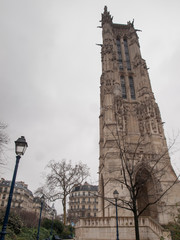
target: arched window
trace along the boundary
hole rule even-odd
[[[153,179],[150,173],[147,169],[140,168],[136,175],[136,187],[138,192],[137,197],[137,202],[138,212],[140,212],[146,207],[147,207],[142,213],[141,215],[144,216],[150,216],[155,219],[157,219],[157,205],[155,204],[151,205],[151,203],[149,206],[149,203],[155,202],[156,198],[156,193]]]
[[[122,98],[126,99],[127,97],[126,92],[126,88],[124,76],[121,76],[120,78],[121,82],[122,96]]]
[[[123,68],[122,60],[122,56],[121,47],[120,41],[119,37],[116,41],[118,54],[119,68],[121,71]]]
[[[127,69],[130,70],[131,70],[130,58],[129,55],[128,46],[127,39],[124,39],[124,46],[126,61]]]
[[[135,91],[133,78],[130,76],[129,79],[129,85],[130,89],[131,99],[135,99]]]

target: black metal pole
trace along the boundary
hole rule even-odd
[[[8,220],[10,210],[11,206],[11,203],[13,195],[14,188],[17,172],[20,158],[21,158],[18,154],[16,157],[16,162],[14,170],[14,172],[13,176],[10,190],[9,194],[8,203],[6,209],[6,211],[4,219],[1,233],[1,237],[0,240],[4,240],[5,238],[6,231]]]
[[[41,221],[41,217],[43,206],[43,202],[41,201],[40,215],[39,219],[38,228],[37,236],[37,240],[39,240],[40,227]]]
[[[115,198],[116,206],[116,228],[117,240],[119,240],[119,236],[118,225],[118,217],[117,204],[117,198]]]

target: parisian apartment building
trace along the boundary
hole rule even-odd
[[[40,211],[41,202],[39,197],[34,197],[32,192],[28,189],[28,185],[22,181],[16,181],[14,189],[13,196],[11,204],[11,209],[17,210],[19,211],[20,210],[29,212],[34,213],[38,216]],[[6,209],[6,207],[8,200],[11,185],[11,181],[1,178],[0,181],[0,210],[2,210]],[[49,218],[51,218],[51,212],[52,214],[51,207],[47,205],[49,204],[44,203],[43,206],[42,217]]]
[[[97,216],[98,206],[98,186],[94,185],[91,185],[86,182],[82,185],[75,186],[70,195],[69,200],[68,220],[69,223],[76,223],[79,219],[80,218],[91,217],[95,217]]]

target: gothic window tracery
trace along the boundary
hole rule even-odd
[[[124,39],[124,46],[126,61],[127,69],[130,70],[131,70],[131,67],[129,53],[127,39]]]
[[[130,76],[129,79],[129,85],[130,89],[131,99],[135,99],[135,91],[133,78]]]
[[[119,69],[122,70],[123,68],[122,56],[121,47],[120,39],[118,38],[116,41],[117,47],[118,55]]]

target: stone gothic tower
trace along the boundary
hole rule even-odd
[[[112,240],[116,239],[117,227],[118,222],[119,235],[119,239],[124,240],[133,240],[138,239],[137,228],[139,231],[141,240],[146,240],[150,239],[157,240],[162,239],[171,240],[170,232],[167,231],[161,226],[173,220],[177,213],[178,205],[180,205],[180,184],[170,162],[169,151],[164,133],[160,112],[152,91],[146,63],[141,55],[137,32],[132,21],[125,24],[116,24],[112,22],[112,17],[105,6],[102,16],[102,32],[103,42],[101,51],[102,67],[102,73],[100,81],[100,137],[99,146],[100,150],[99,163],[99,186],[98,217],[80,219],[76,226],[76,240]],[[118,203],[118,218],[116,218],[115,203]],[[118,191],[119,195],[116,199],[113,193]]]
[[[99,145],[100,149],[99,166],[99,217],[111,217],[115,216],[115,208],[108,200],[113,198],[113,193],[115,189],[119,192],[119,204],[124,206],[118,210],[118,216],[132,216],[132,211],[127,210],[132,202],[129,200],[133,190],[126,187],[131,185],[131,181],[142,186],[138,193],[137,202],[138,213],[149,204],[149,206],[143,211],[142,216],[149,216],[161,224],[166,224],[171,220],[176,213],[177,208],[175,207],[180,200],[180,187],[178,183],[173,185],[177,178],[175,173],[171,165],[165,135],[164,136],[163,124],[158,106],[156,102],[153,94],[146,64],[141,55],[137,32],[132,21],[125,24],[116,24],[112,22],[112,17],[105,6],[102,16],[102,33],[103,41],[101,54],[102,66],[102,73],[100,81],[100,140]]]

